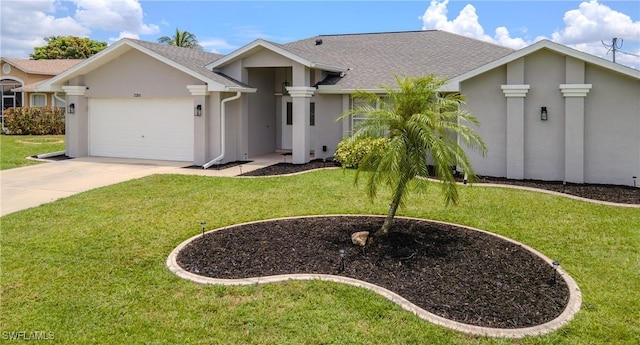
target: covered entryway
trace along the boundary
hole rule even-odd
[[[88,140],[90,156],[133,158],[180,161],[194,161],[194,126],[193,103],[192,98],[168,99],[104,99],[90,98],[88,103],[89,123],[89,135]]]

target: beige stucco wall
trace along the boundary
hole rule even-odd
[[[562,181],[564,177],[564,135],[565,131],[564,104],[564,99],[559,89],[559,85],[565,82],[565,60],[564,56],[543,51],[525,56],[525,84],[530,84],[530,90],[525,99],[525,136],[524,140],[525,154],[525,179],[533,179]],[[544,105],[548,109],[548,121],[541,121],[541,109]]]
[[[315,103],[316,114],[315,119],[315,126],[312,127],[312,134],[314,138],[312,148],[315,153],[315,158],[326,158],[334,155],[337,145],[342,138],[342,122],[335,120],[347,109],[343,109],[342,95],[315,94],[311,101]],[[322,151],[323,146],[327,146],[327,152]]]
[[[506,111],[506,101],[500,86],[506,81],[506,66],[503,66],[461,83],[461,92],[466,98],[466,103],[463,108],[479,119],[480,126],[475,128],[487,146],[487,154],[484,158],[479,154],[472,151],[468,151],[469,158],[479,174],[490,176],[506,176],[507,171],[506,160]]]
[[[585,183],[606,183],[632,185],[632,176],[640,176],[640,80],[624,76],[593,65],[587,65],[585,72],[585,77],[588,83],[592,83],[593,87],[585,99]]]
[[[480,120],[480,127],[476,129],[488,146],[488,156],[483,158],[473,152],[469,155],[479,175],[506,177],[508,160],[506,139],[509,128],[507,124],[506,98],[500,86],[507,84],[528,84],[530,88],[524,99],[524,178],[557,181],[583,178],[585,183],[633,184],[632,176],[640,176],[640,81],[613,71],[544,49],[523,57],[524,71],[524,81],[510,82],[504,65],[462,82],[461,91],[467,98],[466,108]],[[560,84],[591,84],[592,88],[585,97],[565,97],[560,89]],[[566,111],[570,108],[581,112],[577,121],[572,119],[571,126],[584,125],[584,136],[581,128],[567,127]],[[539,116],[543,105],[548,111],[548,120],[543,122]],[[584,101],[584,122],[580,104]],[[584,162],[583,166],[567,166]],[[576,169],[582,169],[578,175]],[[576,133],[582,134],[575,138]]]
[[[86,93],[86,97],[115,98],[133,98],[135,94],[139,94],[141,98],[182,97],[190,97],[191,95],[185,85],[202,84],[199,80],[170,66],[136,50],[132,49],[126,53],[98,68],[85,76],[85,83],[89,88]]]

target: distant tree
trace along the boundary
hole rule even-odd
[[[158,38],[158,42],[164,44],[180,47],[189,48],[199,50],[203,50],[203,47],[199,43],[195,35],[187,31],[180,31],[177,27],[176,29],[175,35],[171,37],[167,36],[163,36]]]
[[[97,53],[103,50],[107,47],[108,43],[74,36],[53,36],[45,38],[47,42],[46,46],[34,47],[34,53],[30,54],[30,58],[35,60],[46,59],[83,59],[88,58]]]
[[[388,143],[368,152],[359,164],[355,178],[357,183],[361,173],[367,174],[366,189],[368,196],[374,199],[380,186],[388,186],[391,192],[391,199],[388,214],[381,228],[373,233],[373,237],[384,237],[392,231],[392,225],[397,210],[405,201],[412,180],[415,188],[424,189],[429,182],[426,178],[429,174],[429,163],[435,167],[435,174],[440,180],[445,203],[458,203],[459,197],[455,178],[451,167],[456,166],[471,178],[475,177],[472,165],[461,145],[485,154],[486,147],[479,135],[468,125],[478,125],[477,119],[469,113],[459,108],[464,101],[464,97],[457,93],[444,94],[438,91],[447,82],[432,75],[417,78],[404,78],[396,77],[398,88],[384,87],[386,95],[382,97],[371,91],[357,91],[353,97],[364,101],[354,104],[354,109],[343,114],[342,118],[365,115],[366,119],[355,129],[349,140],[363,140],[382,137],[388,139]]]

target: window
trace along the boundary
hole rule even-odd
[[[1,129],[5,129],[4,122],[4,116],[2,110],[13,107],[22,107],[22,93],[11,91],[17,88],[22,87],[22,83],[16,80],[10,79],[3,79],[0,81],[0,85],[2,89],[1,104],[0,117],[0,121]]]
[[[292,102],[287,102],[286,105],[286,125],[292,125],[293,119],[293,106]],[[310,126],[315,126],[315,103],[310,103]]]
[[[292,125],[293,111],[293,106],[292,102],[287,102],[286,105],[286,125]]]
[[[385,103],[387,108],[392,107],[392,100],[388,97],[381,97],[375,101],[369,102],[365,100],[357,98],[352,98],[351,103],[351,109],[368,109],[366,108],[375,109],[380,109],[383,102]],[[351,120],[351,127],[352,131],[356,129],[359,125],[367,119],[367,115],[363,113],[364,114],[358,114],[352,115]]]
[[[33,107],[39,107],[46,106],[47,104],[46,95],[44,94],[32,94],[31,96],[30,105]]]
[[[2,87],[2,110],[13,107],[22,107],[22,93],[11,91],[14,89],[22,87],[22,83],[16,80],[10,79],[3,79],[0,83]]]
[[[315,103],[311,102],[313,103],[310,103],[310,126],[315,126]]]
[[[355,109],[361,109],[369,107],[376,108],[376,104],[372,102],[373,103],[369,103],[362,99],[356,98],[352,98],[351,106],[352,110]],[[359,125],[367,119],[367,115],[363,113],[364,114],[356,114],[352,115],[351,120],[351,127],[352,131],[356,130]]]

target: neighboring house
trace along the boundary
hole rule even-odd
[[[358,118],[335,121],[356,102],[351,96],[357,88],[382,92],[381,85],[395,86],[394,75],[417,77],[433,73],[450,81],[443,92],[463,92],[469,101],[464,107],[478,117],[481,125],[478,129],[489,148],[487,157],[471,156],[480,175],[527,179],[555,180],[582,183],[608,183],[630,185],[640,170],[640,72],[548,41],[542,41],[518,51],[442,31],[406,32],[318,36],[286,44],[257,40],[225,56],[131,39],[120,40],[101,52],[40,85],[37,90],[66,93],[68,106],[76,110],[66,116],[67,154],[72,157],[97,156],[174,160],[205,166],[220,162],[240,160],[271,152],[291,152],[294,164],[332,156],[339,141],[348,134]]]
[[[36,87],[45,81],[59,74],[69,68],[83,61],[84,60],[33,60],[1,57],[0,60],[0,66],[2,66],[2,73],[0,77],[0,83],[2,86],[2,98],[1,102],[2,110],[13,107],[32,106],[54,106],[65,107],[65,95],[61,92],[37,91]],[[3,120],[2,124],[4,128]]]

